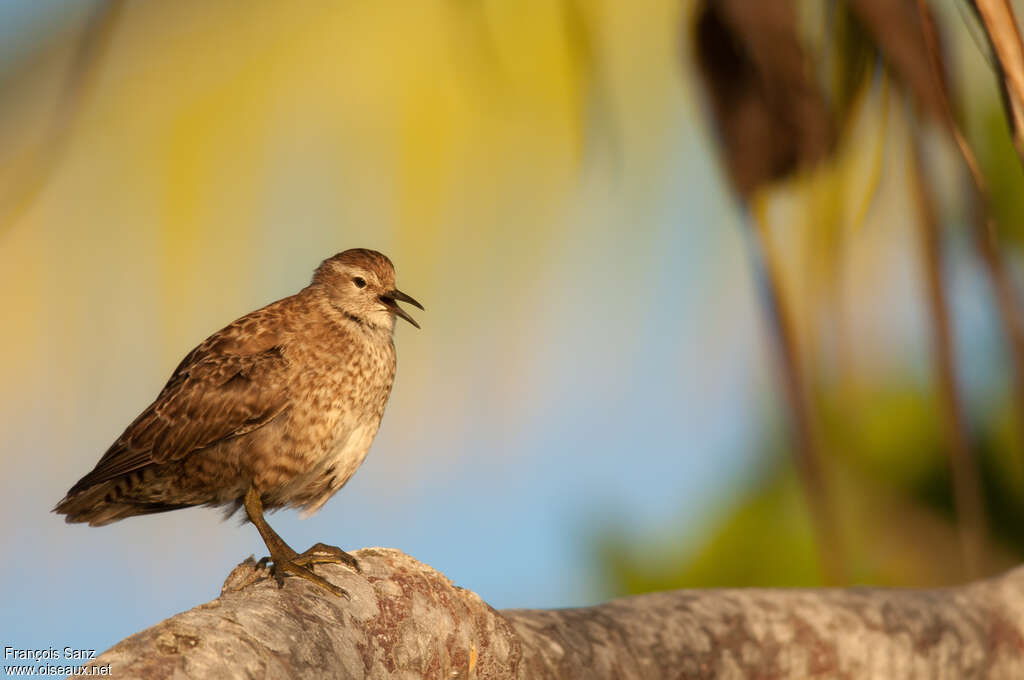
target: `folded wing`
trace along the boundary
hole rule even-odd
[[[69,496],[95,485],[148,466],[180,459],[192,452],[259,428],[274,419],[289,407],[289,397],[286,380],[287,361],[280,344],[245,353],[253,348],[215,336],[192,352],[179,366],[156,400],[133,422],[103,456],[94,469],[69,490]]]

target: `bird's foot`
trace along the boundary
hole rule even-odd
[[[355,557],[337,547],[318,542],[303,553],[292,560],[294,563],[312,568],[317,564],[343,564],[361,573],[361,569]]]
[[[274,561],[270,571],[280,587],[283,587],[285,573],[305,579],[317,585],[335,595],[341,597],[349,597],[348,591],[327,581],[323,578],[315,574],[310,567],[303,566],[292,561]]]
[[[325,563],[349,563],[343,558],[336,555],[331,551],[336,551],[354,562],[354,558],[337,548],[319,543],[302,554],[298,554],[289,548],[267,558],[272,563],[271,574],[277,582],[279,587],[283,587],[285,574],[290,574],[307,580],[337,596],[349,597],[348,591],[327,581],[313,572],[313,565]]]

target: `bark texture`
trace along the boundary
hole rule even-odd
[[[111,664],[111,675],[120,678],[564,678],[742,678],[947,679],[1024,677],[1024,567],[992,579],[954,588],[933,590],[859,588],[806,590],[758,589],[675,591],[625,598],[583,609],[495,611],[472,592],[453,585],[444,575],[397,550],[374,548],[356,552],[364,571],[360,574],[329,564],[317,571],[352,594],[348,599],[331,596],[307,581],[288,577],[282,589],[250,560],[240,565],[230,574],[220,597],[123,640],[92,663]]]

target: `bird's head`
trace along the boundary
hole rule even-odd
[[[414,298],[396,289],[394,268],[389,258],[379,252],[366,249],[349,249],[323,261],[314,273],[312,285],[321,289],[335,308],[352,320],[379,328],[393,329],[396,315],[418,328],[417,322],[399,305],[399,301],[406,302],[422,310],[423,306]]]

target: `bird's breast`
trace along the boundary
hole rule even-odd
[[[347,343],[339,347],[326,344],[294,359],[293,365],[302,366],[291,386],[292,396],[289,428],[295,435],[292,450],[300,473],[281,489],[282,500],[305,507],[308,513],[315,511],[354,474],[365,458],[379,427],[393,381],[395,368],[393,346]]]

